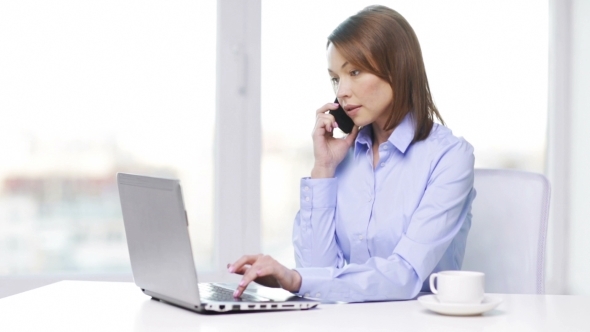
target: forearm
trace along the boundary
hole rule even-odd
[[[330,266],[337,267],[341,266],[343,261],[335,237],[335,226],[334,219],[336,208],[336,200],[337,186],[336,179],[324,179],[318,180],[306,179],[302,179],[301,184],[301,207],[294,221],[293,238],[293,242],[295,250],[295,258],[299,267],[321,267]]]
[[[369,260],[364,264],[350,264],[340,269],[332,268],[296,268],[302,279],[299,295],[320,298],[324,300],[350,302],[358,302],[388,300],[404,300],[414,298],[421,289],[422,281],[411,266],[401,257],[395,255],[387,259],[374,257]]]
[[[325,210],[321,211],[314,211],[309,221],[303,220],[302,215],[306,211],[300,211],[294,225],[293,236],[293,242],[297,267],[341,267],[343,264],[343,259],[335,239],[335,228],[331,218],[333,218],[334,212],[330,210]],[[319,224],[320,227],[313,226]],[[327,220],[331,222],[324,222]]]

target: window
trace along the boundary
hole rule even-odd
[[[0,166],[0,274],[31,274],[61,272],[108,273],[130,272],[129,262],[115,179],[116,171],[180,178],[183,187],[184,197],[192,227],[198,226],[198,232],[191,232],[198,267],[210,268],[212,263],[213,221],[213,134],[215,114],[215,60],[216,30],[216,1],[159,1],[140,2],[119,0],[94,2],[62,1],[57,2],[31,1],[3,2],[0,6],[0,81],[2,121],[0,125],[0,148],[3,160]]]

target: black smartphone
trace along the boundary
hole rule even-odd
[[[347,134],[351,132],[353,128],[354,124],[353,120],[346,114],[346,112],[339,103],[337,97],[334,103],[338,103],[339,105],[338,109],[329,111],[329,114],[333,115],[337,124],[341,131],[342,131]]]

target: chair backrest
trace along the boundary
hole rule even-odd
[[[546,234],[550,199],[550,185],[546,177],[540,174],[513,170],[475,169],[474,185],[477,195],[472,205],[472,225],[468,236],[462,270],[484,271],[486,278],[486,292],[497,293],[544,294],[544,269]]]

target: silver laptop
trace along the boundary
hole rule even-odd
[[[292,295],[282,291],[278,297],[272,289],[260,286],[255,289],[247,289],[240,298],[234,298],[233,293],[237,285],[218,283],[198,283],[188,230],[188,221],[183,201],[180,184],[178,180],[142,176],[122,173],[117,173],[117,180],[131,265],[135,283],[146,294],[158,300],[199,312],[225,312],[246,311],[291,310],[309,309],[317,306],[319,302]]]

